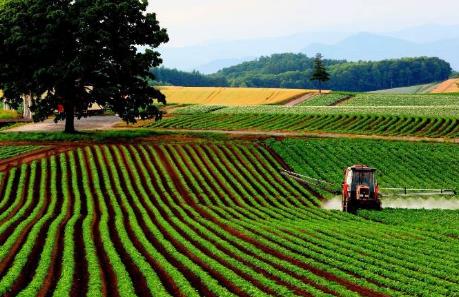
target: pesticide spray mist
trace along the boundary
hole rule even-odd
[[[448,197],[450,198],[438,197],[433,198],[431,197],[427,198],[411,197],[407,197],[403,198],[386,198],[382,199],[382,207],[385,208],[415,209],[442,209],[459,210],[459,199]],[[341,202],[341,196],[336,196],[331,199],[323,202],[322,208],[330,210],[341,210],[342,207]]]

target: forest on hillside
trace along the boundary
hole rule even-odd
[[[211,86],[291,88],[317,88],[316,83],[310,80],[314,58],[301,54],[285,53],[287,54],[276,54],[251,61],[223,69],[214,74],[206,75],[196,72],[185,72],[174,69],[156,68],[152,70],[160,84],[169,85],[192,86]],[[349,62],[345,60],[331,60],[325,59],[324,63],[330,75],[330,81],[325,84],[325,88],[346,91],[372,91],[442,81],[448,78],[452,72],[450,64],[443,60],[433,57],[417,57],[413,58],[394,59],[378,61],[369,61]]]

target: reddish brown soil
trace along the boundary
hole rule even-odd
[[[49,271],[44,281],[43,285],[37,295],[37,296],[41,297],[48,296],[52,296],[52,294],[57,285],[57,283],[61,275],[62,269],[62,263],[64,243],[64,233],[65,227],[71,216],[73,212],[74,202],[73,198],[70,191],[66,193],[69,198],[69,206],[67,209],[65,217],[58,227],[58,231],[55,240],[55,244],[52,251]],[[63,187],[60,181],[59,177],[63,174],[68,174],[61,172],[60,166],[58,166],[57,174],[58,178],[57,183],[57,200],[63,200],[64,195],[63,191]]]
[[[189,155],[189,161],[185,161],[183,153],[179,151],[178,156],[173,155],[172,147],[163,147],[164,151],[155,145],[153,148],[161,159],[152,161],[157,169],[160,161],[171,177],[174,187],[183,199],[205,219],[210,221],[221,227],[224,231],[253,245],[264,252],[302,268],[324,278],[338,283],[362,295],[379,297],[384,295],[302,262],[269,247],[242,232],[227,226],[221,219],[210,214],[192,199],[191,192],[199,197],[200,189],[180,177],[178,171],[184,171],[180,166],[199,167],[196,157]],[[260,156],[254,153],[231,154],[231,148],[226,146],[221,149],[218,145],[200,147],[212,163],[218,158],[229,172],[221,174],[226,177],[228,184],[222,184],[221,180],[214,175],[211,165],[205,160],[201,160],[210,176],[203,174],[203,179],[211,187],[203,192],[211,198],[213,192],[218,194],[217,187],[228,193],[235,191],[239,197],[243,196],[238,190],[234,183],[243,183],[250,178],[242,170],[246,170],[254,179],[252,195],[261,203],[260,196],[264,196],[262,180],[258,174],[252,174],[261,169],[259,164],[254,164],[252,169],[242,157],[250,158],[255,157],[259,162],[266,151],[260,150]],[[146,209],[149,217],[176,249],[208,273],[230,291],[240,296],[248,295],[223,275],[190,251],[161,225],[159,220],[143,201],[137,187],[133,186],[141,202],[141,206]],[[169,254],[148,228],[141,214],[140,206],[133,202],[132,197],[127,195],[130,204],[135,213],[141,228],[147,238],[158,251],[188,279],[201,295],[210,296],[214,295],[202,280],[179,261]],[[98,226],[100,221],[100,204],[95,202],[95,217],[92,230],[102,271],[103,294],[107,296],[118,296],[117,279],[103,246]],[[83,218],[88,214],[86,204],[82,202],[82,213],[75,230],[75,250],[76,268],[72,290],[72,296],[84,295],[87,291],[87,268],[81,227]],[[150,293],[144,277],[123,246],[115,227],[113,206],[108,202],[110,236],[131,278],[136,280],[135,290],[138,295],[149,297]],[[246,273],[223,258],[217,256],[209,249],[180,229],[162,208],[158,201],[152,199],[153,204],[160,212],[162,217],[182,236],[202,252],[250,282],[261,290],[271,294],[275,293],[252,276]],[[309,293],[290,284],[245,260],[240,256],[231,252],[207,234],[202,234],[196,226],[186,221],[169,201],[163,200],[179,219],[203,238],[214,244],[218,249],[244,264],[248,267],[299,295],[309,296]],[[119,195],[115,195],[124,215],[124,224],[131,240],[134,245],[158,274],[170,294],[183,297],[177,285],[160,263],[151,257],[135,236],[127,216],[127,209],[122,205]],[[36,269],[49,225],[59,212],[63,200],[58,198],[58,204],[52,218],[41,229],[39,239],[33,249],[21,277],[14,283],[13,290],[9,296],[13,296],[30,282]],[[38,296],[46,296],[51,294],[56,285],[61,272],[64,226],[72,214],[73,205],[67,212],[65,220],[60,226],[52,256],[52,263],[45,282]],[[49,156],[75,148],[77,145],[66,145],[33,152],[0,162],[0,170]],[[264,259],[234,242],[231,243],[239,250],[329,294],[337,294],[321,286],[302,276],[291,272],[280,265]],[[162,182],[170,193],[174,193],[162,175],[160,181],[151,180],[150,176],[143,176],[140,166],[149,166],[143,153],[139,151],[141,160],[134,159],[135,169],[141,177],[140,186],[149,183],[159,192],[158,182]],[[0,265],[0,277],[4,275],[33,225],[32,222],[25,230],[8,256]],[[196,142],[196,137],[175,138],[163,137],[161,141]],[[283,168],[288,168],[283,160],[269,148],[265,148]],[[85,165],[91,180],[95,178],[91,174],[87,157],[85,153]],[[273,195],[282,190],[280,186],[273,189],[267,189],[269,195]],[[49,205],[49,199],[47,195],[46,205],[34,222],[42,216]],[[228,158],[235,158],[234,170],[228,166]],[[83,186],[79,180],[82,201],[88,200],[83,191]],[[196,148],[196,144],[183,148],[187,152]],[[96,161],[96,167],[100,179],[101,173],[100,164]],[[35,181],[34,188],[38,197],[39,182]],[[126,157],[121,152],[123,164],[128,168]],[[170,155],[177,167],[170,163],[165,155]],[[173,196],[178,207],[184,202]],[[129,170],[129,178],[135,183],[133,172]],[[182,208],[190,217],[195,216],[188,209]],[[58,197],[62,198],[62,188],[58,186]],[[145,187],[146,191],[153,197],[157,195]],[[113,175],[109,175],[112,188],[114,184]],[[102,192],[107,189],[101,178]],[[128,193],[126,185],[122,183],[123,192]],[[183,158],[183,165],[177,162],[177,158]],[[239,198],[229,196],[238,204]],[[152,137],[141,141],[152,141]],[[95,193],[93,183],[90,190]],[[46,189],[49,190],[49,176]],[[215,154],[218,149],[222,156]],[[27,216],[33,209],[28,208]],[[278,164],[271,164],[275,169]],[[272,200],[265,200],[272,205]],[[132,152],[134,148],[127,147]],[[80,167],[77,173],[81,175]],[[221,235],[213,234],[223,239]],[[221,200],[228,206],[227,201]]]
[[[176,246],[176,248],[186,255],[190,259],[209,273],[213,277],[219,281],[222,285],[235,294],[239,296],[250,296],[245,292],[243,291],[223,275],[219,272],[214,269],[208,264],[188,250],[183,244],[177,241],[166,232],[165,233],[166,237]],[[170,162],[168,162],[165,154],[159,148],[155,147],[156,151],[158,154],[162,163],[165,167],[167,171],[170,175],[175,187],[179,192],[181,197],[191,206],[196,207],[196,204],[189,195],[188,191],[185,186],[181,183],[178,175],[175,170],[172,166]]]
[[[87,199],[82,199],[84,194],[84,187],[81,178],[78,178],[78,190],[80,194],[81,203],[81,207],[80,216],[77,221],[75,225],[74,237],[75,247],[74,253],[75,265],[75,271],[73,284],[71,290],[71,297],[86,296],[88,288],[89,274],[88,270],[88,266],[83,236],[83,232],[82,228],[84,219],[87,215]],[[80,165],[77,158],[75,153],[76,173],[78,177],[82,177],[82,171]]]
[[[140,215],[137,205],[133,205],[139,219],[139,222],[144,233],[149,240],[162,255],[173,265],[177,268],[190,283],[193,287],[197,289],[201,296],[215,296],[215,294],[211,292],[204,282],[200,278],[200,277],[193,272],[170,254],[162,245],[150,230],[146,227],[145,223]],[[134,161],[142,179],[142,184],[151,183],[157,192],[153,193],[146,189],[150,194],[152,198],[162,191],[160,191],[157,184],[159,182],[163,183],[167,188],[166,182],[163,176],[160,177],[162,181],[153,181],[150,176],[144,176],[140,169],[140,166],[145,166],[150,170],[148,171],[154,170],[146,161],[146,157],[143,152],[139,152],[142,164],[139,164],[137,160]],[[146,210],[153,223],[163,232],[165,231],[160,225],[157,217],[149,207],[145,203],[141,198],[142,205]],[[172,283],[170,284],[172,292],[177,292],[176,285],[167,273],[168,272],[164,272],[164,277],[167,281],[164,284]],[[161,207],[156,199],[151,199],[152,202],[161,214],[162,218],[168,218],[168,216]],[[157,168],[157,164],[153,166]],[[130,148],[131,152],[132,148]]]
[[[47,209],[49,205],[49,199],[45,199],[43,207],[34,219],[26,226],[24,228],[20,235],[17,239],[7,255],[0,263],[0,278],[7,272],[7,270],[13,261],[17,253],[22,246],[26,239],[30,231],[37,221],[43,216]],[[40,183],[39,185],[40,178],[36,178],[33,189],[34,193],[34,204],[38,203],[39,192],[40,188]],[[41,176],[41,166],[37,166],[37,177],[39,173]],[[11,233],[12,231],[5,230]],[[6,239],[4,237],[4,242]]]
[[[155,260],[145,249],[135,236],[132,230],[131,226],[129,226],[128,235],[129,233],[130,238],[136,247],[144,256],[149,263],[153,268],[160,278],[165,287],[171,295],[184,297],[185,296],[181,291],[178,286],[159,262]],[[131,169],[128,172],[130,180],[139,199],[142,203],[142,196],[135,185],[135,179],[133,175],[132,170],[136,170],[139,174],[142,180],[142,185],[144,185],[147,181],[141,173],[140,168],[137,167],[137,163],[134,159],[135,168],[129,168],[126,156],[121,152],[122,159],[122,163],[125,167]],[[127,196],[130,205],[133,209],[135,213],[140,226],[144,230],[148,229],[145,223],[142,218],[139,207],[131,198],[129,194]],[[125,216],[125,224],[128,225],[129,223],[126,215],[126,210],[124,206],[121,206]],[[121,185],[125,193],[128,193],[128,190],[124,182]],[[143,202],[142,207],[147,210]],[[132,152],[132,148],[128,148],[129,151]],[[113,152],[113,147],[110,147],[111,151]]]
[[[140,296],[151,296],[146,280],[139,268],[132,260],[130,255],[125,249],[118,234],[115,223],[115,212],[107,194],[106,199],[106,204],[108,211],[108,216],[109,234],[117,252],[126,268],[131,279],[136,281],[134,288],[137,295]],[[97,159],[96,166],[102,193],[106,193],[111,190],[116,194],[118,204],[121,205],[120,197],[115,187],[114,182],[113,175],[109,173],[110,179],[110,185],[111,189],[108,189],[102,177],[101,162],[104,164],[109,164],[104,153],[103,154],[103,160]],[[134,234],[125,213],[124,216],[124,227],[126,227],[128,233]],[[93,147],[93,154],[96,155]],[[106,170],[110,170],[108,166]],[[138,241],[137,245],[141,245]]]
[[[225,167],[231,176],[229,178],[230,180],[234,180],[238,183],[242,185],[243,185],[246,180],[247,179],[240,175],[243,172],[236,172],[233,170],[238,170],[236,166],[236,168],[231,168],[228,163],[228,159],[224,158],[222,158],[218,155],[219,150],[213,146],[207,146],[202,149],[204,149],[208,152],[208,156],[215,156],[215,158],[218,158]],[[251,190],[247,189],[248,192],[257,203],[259,205],[255,205],[251,200],[247,199],[246,203],[247,203],[253,207],[257,208],[261,211],[265,211],[259,207],[262,205],[261,202],[259,195],[264,195],[262,194],[257,192],[254,186],[254,190]],[[241,198],[245,196],[241,193]],[[223,154],[222,152],[223,156],[225,156],[224,152]]]
[[[61,199],[57,199],[56,207],[50,218],[45,222],[40,230],[39,234],[30,254],[24,267],[19,278],[15,281],[11,289],[6,296],[16,296],[18,292],[27,286],[32,280],[39,263],[45,242],[47,237],[47,233],[51,224],[56,218],[60,212],[63,204]],[[50,193],[50,187],[51,185],[49,176],[48,176],[46,189],[47,193]],[[48,163],[48,172],[50,171],[49,162]],[[48,194],[45,199],[49,200]]]
[[[104,249],[99,229],[100,219],[101,214],[98,202],[94,202],[94,219],[92,223],[92,231],[96,252],[101,270],[102,292],[104,296],[111,296],[118,297],[119,293],[117,289],[117,278],[115,272],[114,272],[107,254]],[[89,180],[91,181],[95,178],[91,173],[87,153],[88,152],[84,151],[85,168],[88,173]],[[93,194],[93,200],[97,199],[94,196],[96,192],[92,181],[89,185]],[[82,195],[82,199],[89,201],[91,200],[91,197],[86,197],[83,191]]]
[[[235,259],[249,267],[255,271],[262,274],[266,277],[272,280],[281,285],[285,286],[297,294],[301,296],[311,296],[308,292],[303,291],[303,290],[292,285],[275,276],[270,274],[266,271],[262,269],[257,267],[245,260],[241,257],[235,254],[224,247],[216,241],[212,239],[206,234],[197,229],[195,225],[185,222],[184,223],[190,228],[194,231],[202,238],[213,243],[218,249],[224,252],[231,257]],[[246,253],[253,257],[260,259],[256,254],[250,252],[248,253],[245,249],[238,246],[238,249]],[[215,193],[217,193],[216,187],[213,183],[209,183]],[[227,239],[219,236],[223,240],[227,241]],[[312,280],[308,282],[313,283]],[[218,179],[214,176],[215,180]],[[287,272],[290,273],[290,271]]]

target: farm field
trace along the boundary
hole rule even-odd
[[[304,140],[298,139],[286,139],[282,141],[268,141],[269,146],[273,149],[297,172],[309,176],[330,181],[339,186],[342,182],[342,170],[351,164],[365,164],[378,169],[378,181],[381,186],[387,188],[394,187],[459,189],[459,147],[455,144],[429,143],[419,143],[392,141],[345,139],[317,139]]]
[[[343,103],[343,105],[356,106],[424,106],[459,106],[459,95],[449,95],[439,94],[434,95],[430,94],[426,95],[420,95],[380,94],[361,94],[357,94],[357,95]]]
[[[24,153],[33,151],[42,148],[42,146],[28,145],[21,145],[17,146],[0,146],[0,160],[6,159],[23,154]]]
[[[238,107],[204,106],[197,105],[176,109],[172,116],[148,125],[153,128],[184,129],[240,130],[275,131],[318,132],[348,133],[361,134],[443,137],[457,137],[459,133],[459,106],[435,106],[425,107],[409,106],[405,107],[393,106],[376,106],[372,107],[350,106],[303,106],[295,107],[273,106],[252,106]]]
[[[457,78],[453,79],[451,79],[444,82],[436,86],[436,88],[432,90],[432,93],[459,93],[459,79]]]
[[[283,89],[261,88],[227,88],[205,87],[161,87],[160,90],[166,97],[167,102],[173,104],[183,104],[228,105],[248,105],[271,104],[278,104],[293,100],[310,93],[314,93],[318,92],[314,90],[294,89]]]
[[[347,94],[335,93],[328,93],[330,94],[325,94],[313,96],[313,97],[298,105],[299,106],[329,106],[334,105],[337,103],[350,97],[351,95]]]
[[[217,142],[88,146],[12,168],[2,174],[0,186],[0,296],[285,296],[453,296],[459,293],[458,241],[454,228],[437,234],[415,223],[393,224],[390,212],[382,212],[380,217],[363,214],[359,216],[319,209],[320,201],[311,191],[297,183],[280,175],[278,168],[286,166],[272,150],[287,152],[286,148],[300,143],[267,143],[271,148],[245,141],[221,141]],[[448,147],[433,146],[428,160],[441,160],[440,155],[456,153]],[[396,156],[396,146],[400,147],[400,157],[412,148],[395,143],[380,146]],[[306,147],[307,153],[313,154],[324,148],[318,144],[311,148]],[[445,164],[423,168],[430,175]],[[427,145],[412,155],[429,152]],[[285,158],[291,167],[297,159]],[[438,214],[436,221],[442,223],[444,218]],[[395,156],[389,164],[396,165]]]
[[[381,90],[373,91],[368,93],[385,94],[427,94],[432,92],[438,85],[438,83],[431,83],[429,84],[417,85],[413,86],[396,88]]]

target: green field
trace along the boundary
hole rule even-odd
[[[445,95],[441,94],[421,95],[413,95],[381,94],[359,94],[342,104],[344,105],[355,106],[424,106],[459,106],[459,95]]]
[[[224,142],[90,146],[9,169],[2,178],[0,189],[0,295],[5,296],[102,296],[382,296],[453,296],[459,294],[458,244],[454,227],[436,234],[415,223],[395,224],[392,213],[385,211],[377,215],[363,213],[359,216],[319,209],[319,199],[299,184],[280,175],[278,168],[283,165],[263,145],[239,142]],[[447,148],[434,147],[431,159],[440,161]],[[281,154],[290,142],[268,143]],[[438,225],[451,222],[451,217],[432,216]],[[399,166],[395,157],[385,165]],[[318,141],[310,140],[316,144],[315,152],[323,150]],[[285,158],[293,166],[304,162]],[[426,173],[432,174],[436,168],[425,166]],[[404,152],[411,148],[395,143]],[[327,159],[319,155],[318,161]],[[396,150],[389,144],[388,150]]]
[[[455,144],[399,142],[395,141],[338,139],[310,139],[306,140],[294,139],[287,139],[283,141],[268,141],[268,143],[296,172],[335,183],[339,187],[342,181],[344,169],[354,164],[364,164],[378,169],[378,182],[383,187],[435,188],[446,188],[459,189],[459,145]]]
[[[396,88],[390,89],[380,90],[371,92],[369,93],[392,94],[426,94],[432,92],[432,90],[439,84],[437,83],[432,83],[428,84],[418,85],[413,86]]]
[[[42,146],[28,145],[21,145],[17,146],[0,146],[0,160],[5,159],[7,159],[21,154],[35,150],[42,148]]]
[[[335,104],[340,101],[350,97],[351,96],[350,94],[340,93],[331,93],[329,94],[325,94],[314,96],[313,97],[298,105],[299,106],[330,106]]]
[[[459,106],[404,107],[392,106],[365,107],[355,106],[311,107],[290,107],[272,106],[240,107],[226,108],[219,106],[201,106],[197,105],[177,109],[171,116],[160,121],[150,124],[149,127],[175,129],[242,130],[272,131],[317,132],[346,133],[376,135],[415,136],[442,137],[459,137]]]

